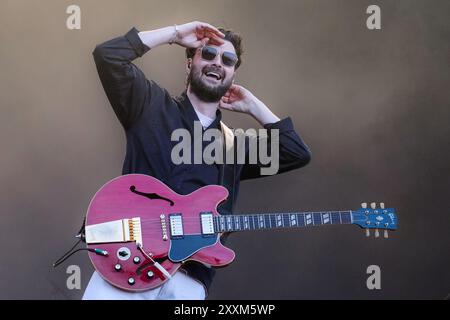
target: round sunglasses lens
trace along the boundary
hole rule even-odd
[[[205,46],[202,50],[202,58],[206,60],[212,60],[216,57],[217,53],[217,51],[216,49],[211,47]]]
[[[222,58],[223,63],[228,66],[233,66],[237,63],[238,59],[236,55],[232,53],[228,52],[224,52]]]

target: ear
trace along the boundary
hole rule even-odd
[[[190,71],[192,64],[192,58],[188,58],[186,62],[186,70],[189,71]]]

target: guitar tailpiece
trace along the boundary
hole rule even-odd
[[[139,243],[137,243],[137,247],[143,254],[146,257],[151,261],[152,261],[154,265],[166,278],[171,279],[172,277],[168,271],[159,263],[156,261],[151,257],[153,255],[150,253],[146,253],[141,244]]]

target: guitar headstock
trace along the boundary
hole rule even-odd
[[[362,203],[360,209],[353,211],[353,223],[358,225],[366,230],[366,236],[370,236],[370,229],[375,229],[375,238],[379,237],[379,229],[384,230],[384,238],[388,238],[388,230],[397,230],[397,217],[394,208],[385,208],[384,203],[380,203],[378,208],[376,207],[376,203],[371,203],[369,208],[366,203]]]

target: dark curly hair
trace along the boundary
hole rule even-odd
[[[223,39],[228,41],[232,43],[235,49],[237,57],[238,57],[238,61],[235,66],[235,70],[237,70],[241,64],[242,60],[241,55],[243,54],[242,37],[238,34],[232,31],[233,30],[228,30],[221,28],[219,28],[220,31],[226,35]],[[193,58],[197,49],[195,48],[186,48],[186,58]]]

